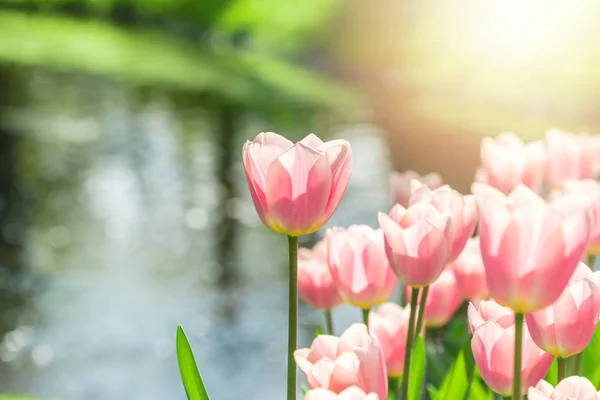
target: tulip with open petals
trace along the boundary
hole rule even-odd
[[[490,186],[475,183],[472,188],[477,200],[480,210],[479,228],[481,253],[485,268],[487,285],[491,297],[497,302],[511,308],[516,312],[525,313],[540,310],[556,301],[566,286],[578,263],[585,253],[589,236],[589,210],[578,207],[567,213],[560,204],[549,204],[524,185],[519,185],[507,196]],[[581,197],[573,194],[571,198],[562,197],[561,202],[571,201],[575,204],[580,204]]]
[[[463,298],[469,300],[481,300],[488,297],[488,291],[485,274],[485,270],[481,256],[479,241],[478,237],[469,239],[463,251],[459,256],[449,267],[454,273],[458,289]]]
[[[454,273],[449,269],[445,269],[437,280],[429,286],[424,313],[424,322],[426,327],[440,327],[448,323],[454,314],[460,307],[462,303],[462,298],[456,284]],[[408,303],[410,301],[412,292],[410,287],[405,287],[405,295]],[[421,298],[422,288],[419,293],[418,304],[421,304]]]
[[[314,246],[312,250],[302,249],[298,249],[298,290],[301,297],[307,304],[314,308],[321,310],[329,310],[340,304],[342,300],[339,294],[328,265],[325,242],[321,241]]]
[[[575,354],[582,352],[589,343],[595,331],[600,313],[600,288],[594,280],[592,272],[583,262],[577,266],[580,273],[576,273],[567,287],[556,302],[546,308],[526,315],[526,322],[533,339],[540,348],[558,357],[566,358]],[[582,279],[580,274],[589,275]],[[600,276],[598,271],[595,275]]]
[[[392,268],[398,279],[408,286],[417,287],[427,286],[437,280],[450,258],[452,246],[452,223],[449,215],[441,212],[431,204],[423,202],[413,205],[407,209],[398,204],[393,207],[389,215],[379,213],[379,222],[385,236],[385,250]]]
[[[347,186],[352,171],[352,156],[350,144],[343,140],[334,140],[325,143],[312,133],[295,145],[277,133],[267,132],[258,135],[252,142],[247,141],[242,150],[243,163],[250,192],[259,217],[266,226],[277,232],[290,236],[298,236],[314,232],[327,222],[339,204]]]
[[[327,389],[319,388],[313,389],[307,392],[304,400],[379,400],[377,393],[372,393],[366,394],[363,390],[356,386],[352,386],[344,390],[338,394]]]
[[[469,303],[468,310],[468,322],[471,333],[474,333],[477,328],[488,321],[494,321],[503,328],[507,328],[514,324],[514,312],[510,309],[499,304],[493,301],[481,301],[478,303]]]
[[[555,129],[550,129],[545,136],[545,140],[548,150],[549,160],[547,174],[548,181],[551,186],[556,188],[562,186],[563,182],[570,180],[574,180],[591,179],[595,178],[595,166],[596,148],[591,137],[587,134],[576,134],[568,133]]]
[[[563,183],[562,190],[563,194],[581,194],[587,197],[591,203],[591,221],[590,236],[587,250],[588,254],[600,254],[600,182],[593,180],[581,180],[579,181],[567,181]]]
[[[487,385],[495,392],[505,396],[510,395],[512,391],[515,337],[515,324],[505,328],[492,319],[480,325],[475,331],[471,343],[474,358],[482,377]],[[523,394],[527,393],[527,389],[535,384],[545,377],[553,361],[553,356],[540,349],[533,341],[525,325],[523,331],[521,378],[521,389]]]
[[[477,209],[475,198],[471,195],[464,196],[458,192],[445,185],[434,190],[417,181],[413,181],[410,203],[412,205],[423,202],[429,203],[435,207],[441,212],[449,215],[451,219],[452,235],[452,245],[451,249],[450,260],[455,260],[463,250],[468,240],[473,234],[477,221]]]
[[[377,306],[385,302],[391,295],[397,284],[397,280],[391,268],[385,253],[383,232],[365,225],[354,225],[346,229],[337,227],[327,230],[325,237],[329,265],[334,281],[343,300],[348,304],[365,309]]]
[[[396,172],[391,173],[391,183],[394,199],[394,204],[399,204],[404,207],[409,207],[409,203],[412,189],[411,184],[412,180],[416,180],[425,184],[432,189],[436,189],[442,185],[442,177],[437,173],[432,173],[422,176],[414,171],[410,170],[402,173]]]
[[[597,392],[592,383],[587,378],[578,376],[570,376],[559,382],[555,389],[551,384],[544,380],[542,380],[534,387],[529,388],[528,395],[528,400],[600,400],[600,392]]]
[[[338,394],[355,385],[366,393],[376,393],[380,399],[387,399],[388,385],[385,361],[380,347],[375,339],[368,334],[367,327],[363,324],[353,324],[339,337],[324,335],[319,335],[313,342],[311,348],[299,349],[293,354],[298,366],[306,375],[311,389],[324,388]]]
[[[387,368],[387,374],[391,377],[398,377],[402,375],[404,366],[404,361],[410,312],[410,305],[402,307],[395,303],[385,303],[376,310],[372,310],[369,315],[369,328],[370,334],[378,339],[384,355]]]

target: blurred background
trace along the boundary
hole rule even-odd
[[[224,400],[243,398],[279,399],[284,392],[287,313],[286,240],[262,227],[249,197],[240,160],[241,144],[262,131],[275,131],[296,140],[312,131],[324,138],[346,138],[353,146],[355,166],[348,193],[329,225],[376,224],[377,211],[390,208],[389,170],[439,171],[446,182],[466,192],[478,163],[480,138],[511,129],[526,139],[540,138],[551,126],[574,132],[598,131],[600,90],[600,4],[594,1],[390,0],[306,0],[299,2],[260,0],[0,0],[0,392],[23,393],[46,398],[92,400],[185,398],[174,353],[175,328],[184,324],[212,398]],[[301,305],[300,346],[308,344],[322,316]],[[334,312],[338,328],[360,319],[357,311],[342,307]],[[308,247],[319,237],[302,238]]]

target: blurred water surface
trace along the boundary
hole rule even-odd
[[[18,258],[2,260],[0,284],[0,392],[30,393],[41,397],[71,400],[156,400],[185,398],[177,367],[174,344],[176,325],[184,324],[212,398],[222,400],[245,398],[281,399],[285,390],[287,301],[286,240],[262,226],[250,201],[240,163],[234,166],[239,197],[228,199],[225,210],[240,226],[239,238],[234,243],[235,282],[224,285],[219,279],[222,267],[216,257],[214,228],[218,222],[219,184],[215,176],[216,145],[204,118],[199,112],[180,113],[159,99],[131,108],[118,89],[98,91],[91,88],[77,108],[41,101],[11,115],[19,173],[15,184],[31,196],[25,212],[2,227],[4,241],[18,243]],[[349,139],[354,149],[354,173],[345,198],[329,225],[359,223],[376,225],[377,212],[389,208],[387,148],[369,126],[337,127],[327,135]],[[300,346],[307,346],[322,315],[300,305]],[[360,312],[343,306],[334,312],[338,331],[359,318]],[[244,140],[269,127],[246,125],[236,142],[235,160]]]

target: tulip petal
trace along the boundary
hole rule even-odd
[[[325,220],[329,219],[339,204],[346,190],[352,171],[352,153],[350,144],[346,141],[342,140],[333,140],[321,145],[319,149],[325,153],[330,166],[332,182],[331,183],[331,191],[325,211]]]

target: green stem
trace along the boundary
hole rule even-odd
[[[324,311],[325,320],[326,324],[326,329],[327,329],[326,333],[330,335],[334,335],[333,319],[332,314],[332,309],[328,309]]]
[[[515,335],[514,358],[513,381],[513,400],[521,399],[521,377],[522,355],[523,324],[524,318],[524,314],[516,312],[515,315]]]
[[[429,286],[425,286],[422,291],[421,294],[421,300],[419,306],[419,310],[417,320],[415,334],[414,332],[415,337],[419,335],[423,327],[424,316],[427,297],[428,296]]]
[[[367,309],[362,309],[362,316],[363,322],[368,328],[368,323],[370,308],[365,308]]]
[[[409,377],[413,343],[414,336],[415,320],[415,313],[417,306],[419,292],[419,288],[412,288],[411,304],[408,330],[407,334],[405,355],[404,364],[404,369],[402,381],[402,387],[401,391],[402,395],[400,400],[408,400]]]
[[[581,373],[582,366],[583,360],[583,352],[581,352],[571,357],[571,374],[579,376]]]
[[[406,305],[405,290],[405,285],[402,283],[400,283],[400,290],[399,305],[403,307]]]
[[[593,271],[594,271],[595,257],[593,254],[588,254],[587,257],[587,263],[589,268]]]
[[[297,331],[298,309],[297,271],[298,237],[288,236],[289,252],[289,298],[288,309],[289,313],[288,320],[288,344],[287,377],[287,400],[296,400],[296,366],[294,358],[294,352],[297,347]]]
[[[567,359],[558,357],[557,360],[557,365],[558,369],[557,374],[557,383],[561,382],[562,380],[566,378],[567,374]]]

